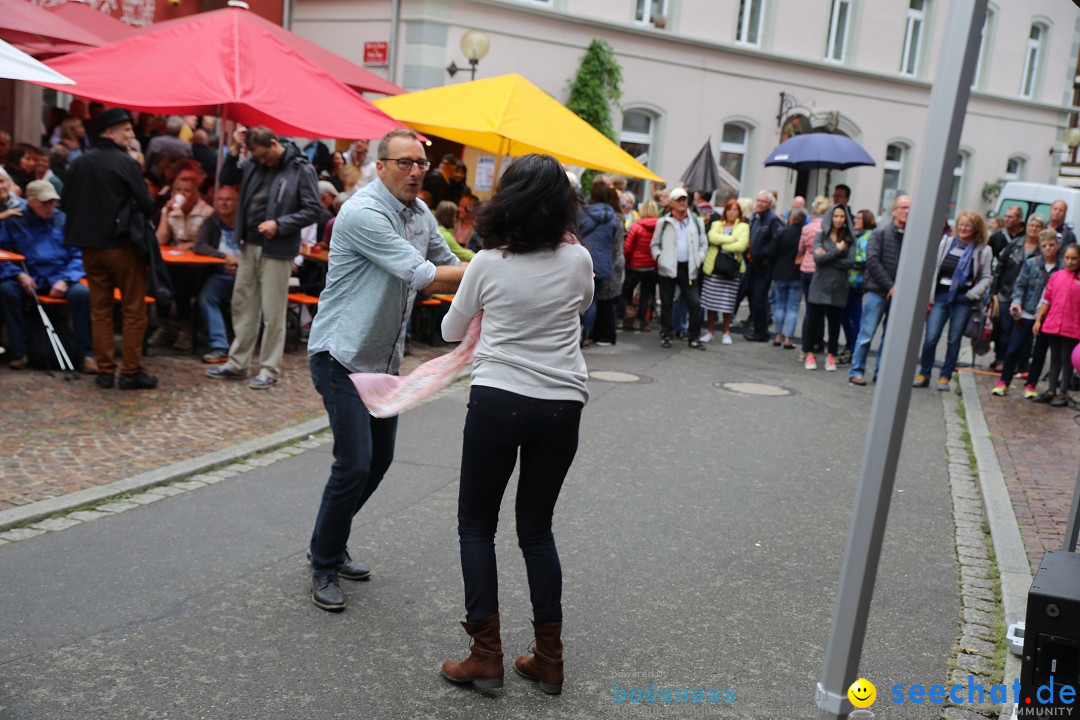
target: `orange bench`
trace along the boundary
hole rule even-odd
[[[299,349],[300,341],[300,337],[302,332],[301,321],[301,308],[305,306],[318,309],[319,297],[301,293],[289,293],[287,297],[289,313],[293,316],[296,329],[295,341],[291,349],[295,351]],[[288,337],[288,325],[285,332]]]

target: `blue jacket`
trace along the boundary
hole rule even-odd
[[[1037,314],[1039,304],[1049,278],[1056,271],[1063,268],[1062,260],[1058,259],[1053,270],[1047,273],[1043,257],[1039,254],[1026,260],[1022,266],[1013,287],[1011,303],[1020,303],[1023,312],[1033,315]]]
[[[25,206],[22,217],[14,216],[7,219],[0,230],[0,248],[18,252],[26,257],[26,264],[33,280],[39,288],[48,287],[60,280],[73,284],[85,276],[80,249],[64,245],[64,230],[66,217],[63,211],[55,210],[49,221],[40,218]],[[21,265],[17,263],[0,263],[0,279],[14,277],[22,272]]]
[[[611,275],[613,270],[613,252],[618,220],[612,207],[601,202],[585,206],[578,211],[577,227],[581,244],[588,249],[592,258],[595,278],[601,280]]]

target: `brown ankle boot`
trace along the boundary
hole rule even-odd
[[[622,323],[622,327],[624,331],[633,331],[635,328],[635,320],[630,317],[625,317]]]
[[[461,684],[472,682],[477,689],[486,690],[502,688],[504,672],[499,613],[479,621],[461,623],[465,630],[473,639],[468,657],[461,662],[453,661],[444,662],[441,669],[442,676],[448,680]]]
[[[521,676],[531,680],[537,680],[542,691],[548,694],[560,694],[564,678],[563,667],[563,645],[561,639],[562,621],[539,623],[533,622],[535,638],[535,645],[531,650],[533,654],[519,656],[514,663],[515,671]]]

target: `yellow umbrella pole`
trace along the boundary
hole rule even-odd
[[[503,156],[509,151],[509,140],[504,137],[500,137],[499,147],[495,159],[491,193],[493,194],[497,191],[499,183],[501,166]],[[504,145],[506,149],[504,150]]]

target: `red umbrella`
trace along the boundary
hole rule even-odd
[[[60,90],[73,91],[79,96],[130,109],[156,113],[222,115],[249,126],[265,125],[284,135],[339,138],[376,137],[403,126],[251,20],[253,14],[232,8],[193,16],[187,23],[158,28],[106,46],[56,58],[45,63],[75,81],[76,88],[54,87]],[[186,58],[200,58],[198,63],[187,62]]]
[[[325,70],[341,82],[359,91],[393,95],[406,93],[404,89],[296,34],[253,13],[235,9],[226,9],[206,13],[187,16],[149,26],[144,29],[132,29],[136,32],[151,32],[172,27],[183,27],[204,17],[221,13],[242,13],[248,23],[267,32],[292,48],[302,56]]]
[[[70,43],[90,47],[100,46],[103,41],[91,32],[68,20],[58,17],[42,8],[36,6],[25,0],[3,0],[0,11],[0,39],[13,44]]]
[[[67,21],[73,22],[101,39],[103,44],[128,38],[138,33],[141,29],[132,26],[83,2],[70,1],[47,8],[48,12]]]

